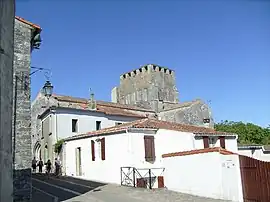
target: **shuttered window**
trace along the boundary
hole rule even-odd
[[[224,136],[220,136],[219,138],[220,142],[220,147],[224,149],[225,149],[225,137]]]
[[[91,149],[92,157],[92,161],[95,161],[95,144],[94,140],[91,140]]]
[[[209,138],[207,136],[203,136],[203,140],[204,148],[209,148]]]
[[[105,140],[104,136],[101,140],[101,159],[104,160],[105,160]]]
[[[149,162],[154,161],[155,161],[155,145],[154,136],[144,136],[144,140],[145,152],[145,160]]]

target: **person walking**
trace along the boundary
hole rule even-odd
[[[46,164],[46,172],[49,178],[50,171],[51,173],[51,168],[52,164],[49,158]]]
[[[38,163],[39,173],[42,173],[42,169],[44,164],[43,165],[43,161],[40,157],[40,159]]]
[[[32,165],[33,173],[36,173],[37,162],[35,156],[32,161]]]
[[[60,163],[56,157],[55,160],[55,173],[56,177],[59,177],[60,171]]]

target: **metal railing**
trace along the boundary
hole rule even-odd
[[[121,167],[121,185],[124,186],[130,186],[137,187],[153,189],[153,186],[157,180],[158,176],[163,176],[165,168],[144,168],[126,167]]]

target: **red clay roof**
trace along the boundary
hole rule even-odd
[[[172,157],[181,156],[191,155],[198,154],[214,152],[218,152],[223,155],[232,155],[234,154],[239,155],[237,154],[222,148],[218,147],[213,147],[215,148],[210,148],[200,149],[188,151],[179,152],[164,154],[163,153],[162,158]]]
[[[116,126],[102,129],[102,130],[95,131],[89,132],[85,134],[77,135],[68,138],[65,140],[71,140],[75,139],[84,138],[94,135],[102,135],[124,131],[130,128],[152,129],[162,129],[173,130],[183,132],[187,132],[196,134],[213,135],[236,135],[234,134],[233,134],[222,132],[215,131],[214,129],[203,127],[175,123],[166,121],[162,121],[154,119],[148,118],[144,118],[146,119],[142,119],[126,123]]]
[[[112,107],[116,108],[125,109],[133,110],[145,112],[154,112],[153,110],[149,109],[139,108],[139,107],[122,104],[110,102],[102,101],[97,101],[97,107],[101,106],[108,107]],[[59,101],[67,102],[78,103],[83,104],[80,106],[86,106],[84,105],[88,104],[89,100],[84,98],[78,98],[69,96],[53,94],[53,97]]]
[[[24,23],[33,27],[34,28],[41,30],[41,27],[39,25],[35,24],[32,23],[20,17],[16,16],[15,15],[15,19],[16,19]]]

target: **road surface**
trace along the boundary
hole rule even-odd
[[[71,202],[223,202],[225,201],[198,197],[190,195],[169,191],[165,189],[159,190],[153,190],[138,188],[128,187],[118,186],[120,185],[106,184],[92,181],[88,181],[70,177],[62,177],[58,178],[52,177],[49,178],[43,174],[32,174],[32,187],[33,189],[32,202],[58,202],[62,201]]]
[[[63,201],[76,197],[92,190],[98,187],[102,186],[106,185],[101,183],[91,181],[87,181],[69,177],[64,177],[56,178],[52,176],[48,178],[46,175],[42,174],[33,174],[32,177],[32,201],[35,202],[54,202]]]

